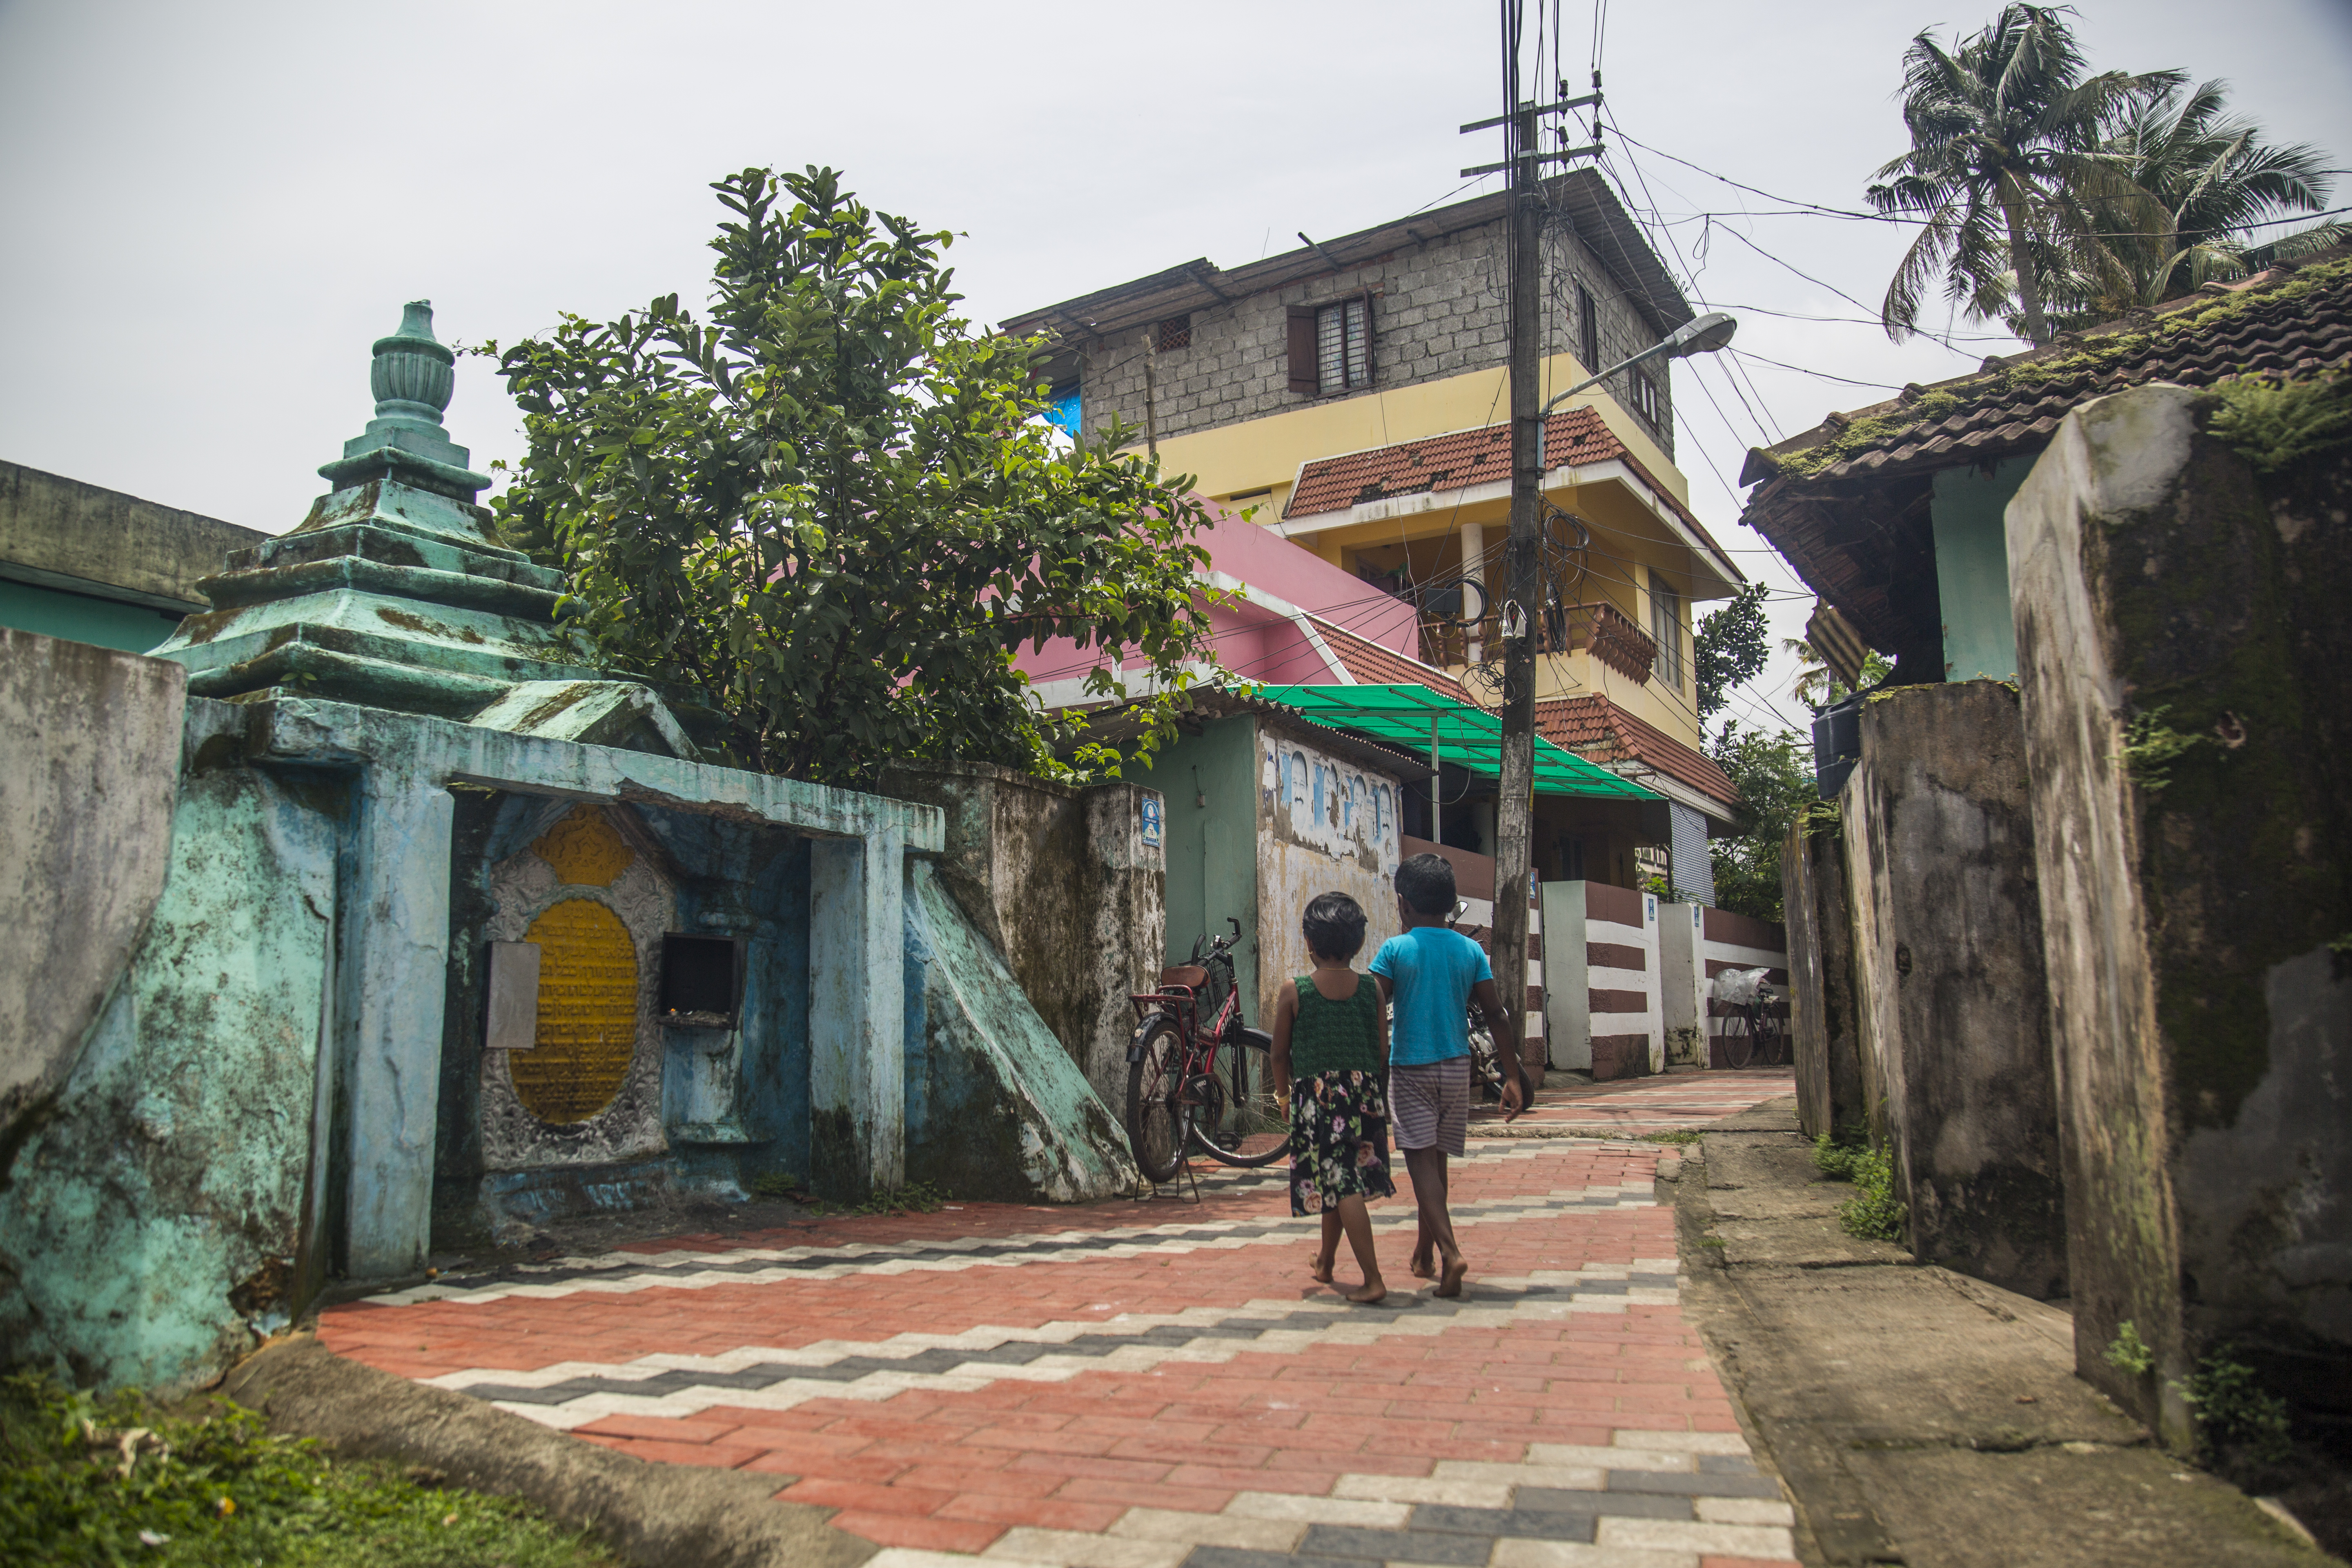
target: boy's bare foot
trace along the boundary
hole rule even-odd
[[[1318,1282],[1327,1284],[1334,1283],[1334,1259],[1318,1257],[1310,1265],[1310,1277]]]
[[[1356,1304],[1374,1304],[1382,1300],[1387,1293],[1384,1281],[1369,1281],[1356,1290],[1347,1293],[1346,1300]]]
[[[1410,1274],[1415,1278],[1425,1279],[1436,1279],[1439,1276],[1432,1257],[1424,1254],[1416,1254],[1409,1258],[1408,1266]]]
[[[1454,1298],[1461,1296],[1463,1280],[1466,1273],[1466,1262],[1459,1258],[1449,1261],[1444,1265],[1439,1283],[1433,1295],[1442,1298]]]

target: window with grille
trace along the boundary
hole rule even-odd
[[[1657,383],[1650,374],[1638,370],[1628,374],[1635,413],[1654,428],[1663,428],[1663,405]]]
[[[1655,678],[1679,692],[1683,685],[1682,598],[1678,592],[1663,583],[1654,571],[1651,574],[1652,630],[1657,651],[1654,668]]]
[[[1156,331],[1156,350],[1164,353],[1188,348],[1192,340],[1192,326],[1190,315],[1186,314],[1159,321]]]
[[[1293,392],[1312,395],[1336,394],[1369,385],[1372,380],[1372,335],[1370,296],[1360,295],[1318,306],[1296,306],[1288,308],[1289,387]]]
[[[1597,300],[1580,282],[1576,288],[1579,341],[1579,356],[1588,374],[1595,374],[1601,369]]]

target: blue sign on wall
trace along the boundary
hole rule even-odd
[[[1150,847],[1161,847],[1162,839],[1163,804],[1160,797],[1155,795],[1144,795],[1140,802],[1141,838],[1144,845]]]

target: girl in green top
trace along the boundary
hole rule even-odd
[[[1323,1230],[1312,1277],[1325,1284],[1332,1281],[1339,1239],[1344,1229],[1365,1280],[1347,1300],[1369,1305],[1385,1297],[1366,1206],[1367,1198],[1393,1195],[1387,1154],[1388,1113],[1381,1083],[1387,1052],[1380,990],[1349,965],[1361,948],[1367,921],[1362,907],[1345,893],[1328,892],[1310,901],[1301,929],[1316,969],[1280,992],[1272,1029],[1271,1062],[1276,1089],[1290,1107],[1291,1194],[1294,1215],[1320,1214]]]

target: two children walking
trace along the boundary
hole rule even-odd
[[[1326,893],[1307,904],[1301,928],[1315,969],[1280,993],[1272,1026],[1275,1088],[1289,1103],[1292,1212],[1320,1215],[1323,1233],[1312,1276],[1330,1283],[1343,1233],[1363,1272],[1363,1284],[1347,1298],[1368,1305],[1386,1296],[1366,1206],[1369,1199],[1394,1194],[1387,1151],[1391,1129],[1412,1183],[1420,1226],[1408,1268],[1415,1277],[1437,1279],[1436,1296],[1457,1297],[1466,1270],[1447,1210],[1448,1157],[1464,1154],[1470,1088],[1467,1005],[1474,996],[1496,1033],[1497,1054],[1508,1075],[1502,1095],[1506,1121],[1517,1117],[1528,1096],[1518,1060],[1516,1016],[1503,1008],[1485,952],[1445,923],[1457,900],[1453,868],[1442,857],[1423,854],[1403,861],[1394,879],[1402,933],[1382,944],[1364,974],[1351,968],[1368,924],[1363,908],[1345,893]],[[1383,1027],[1383,1011],[1392,1011],[1393,1027]]]

